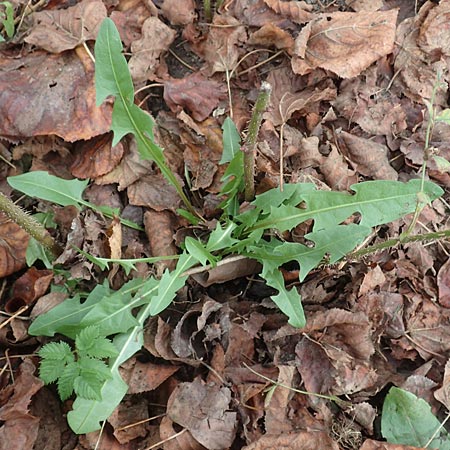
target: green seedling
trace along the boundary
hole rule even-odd
[[[14,12],[13,5],[8,1],[0,2],[0,6],[4,6],[4,10],[0,12],[0,23],[2,24],[7,37],[10,39],[14,36],[15,29],[14,16]],[[5,38],[0,34],[0,42],[4,42]]]

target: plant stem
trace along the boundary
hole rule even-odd
[[[242,149],[244,153],[244,172],[245,194],[245,201],[252,201],[255,195],[254,178],[255,155],[256,151],[256,144],[258,135],[262,120],[263,113],[265,112],[269,104],[272,87],[269,83],[263,81],[257,100],[255,104],[250,122],[246,141]]]
[[[364,248],[356,251],[347,255],[346,258],[349,259],[359,258],[368,254],[374,253],[381,250],[388,248],[392,248],[399,244],[403,244],[407,243],[421,241],[419,242],[449,238],[450,236],[450,230],[444,230],[440,231],[434,232],[414,235],[401,235],[397,238],[393,238],[375,245]]]
[[[53,255],[58,256],[61,254],[62,250],[58,244],[48,232],[45,227],[7,197],[0,192],[0,211],[2,211],[13,221],[27,232],[31,236],[37,240],[41,244],[52,252]]]
[[[206,21],[209,22],[211,22],[212,18],[211,1],[212,0],[203,0],[204,13]]]

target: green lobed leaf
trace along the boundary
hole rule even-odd
[[[240,144],[241,140],[239,132],[236,127],[233,121],[230,117],[226,117],[222,126],[223,134],[223,151],[221,159],[219,164],[224,164],[230,162],[234,157],[240,151]]]
[[[106,338],[101,337],[96,339],[95,345],[87,350],[87,354],[92,357],[97,358],[111,358],[117,356],[117,349],[110,340]]]
[[[289,289],[291,290],[286,289],[283,277],[281,273],[278,269],[268,269],[263,263],[263,269],[261,275],[268,285],[278,290],[280,292],[276,295],[271,297],[274,302],[278,307],[288,318],[288,323],[294,327],[301,328],[305,326],[306,320],[301,302],[301,297],[295,288]]]
[[[392,443],[422,447],[428,444],[428,448],[436,448],[440,450],[450,450],[450,437],[447,431],[441,425],[438,419],[432,414],[430,405],[424,400],[417,397],[412,393],[396,387],[392,387],[385,399],[383,406],[381,424],[382,435],[388,442]],[[429,442],[434,435],[435,437]],[[439,429],[439,433],[435,434]]]
[[[111,291],[107,285],[107,281],[102,285],[97,285],[89,295],[86,300],[82,303],[78,294],[71,298],[66,300],[49,311],[35,319],[29,328],[28,334],[38,336],[54,336],[55,333],[60,333],[74,339],[80,330],[80,323],[85,315],[99,302],[105,297],[109,296]]]
[[[355,224],[340,225],[324,230],[308,233],[304,237],[315,244],[311,247],[298,243],[284,242],[274,239],[268,242],[262,241],[254,245],[249,245],[246,252],[242,252],[252,258],[256,259],[265,265],[268,270],[274,270],[283,264],[293,261],[297,261],[300,266],[300,271],[299,280],[303,281],[310,271],[319,265],[327,255],[329,258],[328,262],[332,264],[336,262],[350,252],[366,238],[371,233],[372,229]]]
[[[198,240],[188,236],[185,240],[184,244],[188,253],[203,265],[206,265],[208,261],[210,264],[215,265],[218,259],[215,257],[206,249],[204,244]]]
[[[219,205],[228,215],[232,216],[236,215],[239,209],[238,194],[244,190],[244,155],[242,151],[238,151],[229,164],[224,174],[221,179],[223,183],[219,195],[228,197]]]
[[[95,377],[91,375],[80,375],[75,378],[73,387],[76,395],[81,398],[89,400],[96,400],[98,401],[102,399],[101,391],[103,383]]]
[[[77,350],[78,354],[82,355],[83,354],[87,354],[90,349],[96,345],[96,341],[100,334],[98,326],[92,325],[93,326],[88,326],[82,329],[77,335],[75,341],[75,346]]]
[[[55,382],[63,373],[67,364],[66,360],[59,360],[43,359],[40,361],[39,372],[39,376],[45,384],[49,384]]]
[[[31,197],[37,198],[55,203],[62,206],[74,206],[80,209],[82,205],[87,204],[82,198],[83,192],[90,180],[65,180],[49,174],[44,171],[34,171],[15,176],[8,177],[7,180],[11,187],[26,194]]]
[[[418,195],[421,191],[421,180],[415,179],[406,183],[391,181],[370,181],[350,186],[355,195],[340,192],[320,191],[316,190],[302,194],[302,200],[306,206],[299,208],[289,205],[271,206],[270,213],[250,227],[250,230],[262,228],[275,228],[282,232],[293,228],[303,222],[310,219],[314,220],[314,231],[325,229],[338,225],[355,213],[359,213],[361,217],[360,225],[371,227],[393,221],[415,210],[417,203]],[[439,186],[430,182],[424,182],[424,193],[431,201],[442,195],[443,191]],[[237,218],[239,220],[247,220],[244,215]],[[269,203],[271,198],[269,193],[266,199]]]
[[[210,233],[207,244],[206,245],[206,249],[210,252],[226,249],[231,247],[240,241],[232,237],[233,233],[237,227],[237,225],[231,221],[226,224],[225,228],[222,228],[222,225],[218,222],[215,229]]]
[[[181,276],[184,272],[196,264],[197,260],[192,256],[184,252],[179,259],[175,270],[171,272],[166,270],[160,280],[157,295],[153,297],[150,303],[150,313],[153,317],[167,308],[176,296],[177,291],[183,287],[187,279],[187,276]]]

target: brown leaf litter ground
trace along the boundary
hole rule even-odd
[[[15,38],[0,47],[0,190],[16,200],[20,197],[6,184],[6,176],[42,169],[63,178],[92,179],[85,197],[93,203],[120,208],[122,216],[144,225],[145,233],[121,227],[95,213],[20,198],[20,203],[31,211],[54,211],[57,228],[53,231],[65,249],[57,261],[88,290],[106,277],[116,289],[127,280],[121,269],[102,273],[73,250],[72,244],[96,256],[130,258],[175,254],[190,228],[176,213],[180,199],[151,162],[140,160],[134,141],[127,138],[113,148],[110,134],[111,104],[95,107],[94,65],[86,49],[92,50],[101,20],[109,15],[120,31],[138,95],[136,101],[156,117],[158,139],[173,171],[191,176],[192,198],[203,217],[215,220],[221,179],[222,121],[230,115],[244,134],[260,82],[267,80],[273,87],[270,110],[265,114],[258,145],[256,191],[261,192],[285,182],[312,181],[323,189],[346,190],[361,179],[407,180],[416,176],[423,161],[427,115],[424,99],[429,99],[439,71],[446,82],[450,59],[450,1],[375,0],[293,1],[269,0],[225,0],[209,22],[200,0],[60,0],[36,1],[12,0],[18,20]],[[306,309],[307,327],[293,329],[269,300],[271,292],[258,278],[256,269],[236,265],[231,273],[216,272],[192,278],[171,309],[146,324],[144,349],[121,367],[121,374],[129,385],[128,395],[106,424],[98,447],[98,433],[76,436],[68,428],[65,417],[71,402],[60,403],[52,387],[44,387],[36,375],[37,351],[44,341],[27,335],[29,321],[62,300],[61,294],[47,292],[59,277],[39,266],[26,269],[25,254],[28,236],[3,216],[0,222],[0,349],[2,365],[0,376],[0,450],[133,449],[335,449],[392,450],[411,448],[382,442],[378,421],[384,396],[391,383],[407,389],[429,402],[437,415],[449,408],[450,302],[450,265],[446,243],[408,244],[367,258],[317,270],[298,286]],[[431,231],[448,227],[446,196],[423,211],[415,231]],[[450,160],[450,127],[440,122],[433,131],[431,146],[443,157]],[[291,388],[340,396],[350,403],[343,408],[319,398],[272,385],[268,378]],[[372,243],[400,233],[409,223],[409,217],[377,230]],[[447,189],[450,177],[430,161],[428,176]],[[161,272],[168,264],[140,264],[131,277]],[[447,108],[448,90],[440,89],[434,103],[438,109]],[[295,285],[296,267],[285,267],[285,281]],[[288,241],[306,233],[301,227],[284,236]]]

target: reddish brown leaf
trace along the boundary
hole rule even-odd
[[[228,388],[205,384],[200,378],[196,378],[192,383],[182,383],[176,387],[168,401],[167,408],[167,413],[171,420],[188,429],[194,438],[201,444],[210,450],[217,450],[229,448],[234,440],[236,432],[236,413],[228,411],[231,398],[231,392]],[[195,414],[191,413],[195,410]]]
[[[336,12],[328,14],[323,14],[316,20],[311,22],[302,29],[297,39],[292,64],[293,72],[303,75],[318,67],[329,70],[344,78],[349,78],[357,76],[379,58],[392,52],[394,45],[397,11],[393,10],[378,12],[362,12],[358,13],[344,12]]]
[[[129,387],[128,394],[135,394],[154,390],[170,377],[172,375],[179,370],[179,367],[166,365],[146,363],[142,363],[135,359],[127,361],[121,368],[120,371],[123,378],[127,383]]]
[[[405,445],[399,444],[392,444],[384,442],[375,441],[368,438],[363,444],[359,450],[426,450],[426,448],[420,447],[422,448]]]
[[[450,308],[450,259],[448,259],[442,266],[439,271],[437,277],[437,281],[439,292],[439,298],[438,300],[441,305],[447,308]]]
[[[33,18],[33,26],[30,33],[25,39],[26,42],[33,44],[52,53],[60,53],[66,50],[72,49],[86,41],[95,39],[102,21],[107,15],[106,7],[102,1],[98,0],[84,0],[72,7],[50,11],[46,10],[33,13],[31,17]]]
[[[31,267],[28,271],[15,281],[13,289],[12,296],[5,305],[5,310],[11,313],[15,312],[25,305],[29,305],[42,296],[47,290],[53,278],[53,270],[38,270],[34,267]]]
[[[70,169],[73,176],[81,179],[94,178],[104,175],[112,171],[120,162],[124,153],[124,147],[122,143],[119,143],[113,147],[111,146],[112,136],[106,135],[87,141],[83,141],[75,147],[76,157]]]
[[[203,76],[201,72],[197,72],[180,79],[175,79],[164,82],[164,100],[172,111],[176,112],[183,108],[187,109],[195,120],[202,121],[208,118],[214,109],[218,106],[219,100],[223,99],[226,95],[224,86]]]
[[[160,426],[160,432],[161,440],[165,440],[164,446],[164,450],[205,450],[205,447],[195,440],[191,433],[186,429],[181,432],[178,432],[175,430],[173,421],[166,415],[162,420]]]
[[[25,257],[29,239],[29,235],[20,227],[14,222],[7,218],[3,212],[0,212],[0,278],[5,277],[25,267],[26,263]]]
[[[56,135],[70,142],[85,139],[108,132],[110,127],[111,105],[95,106],[95,90],[93,80],[94,70],[93,63],[86,57],[82,62],[74,52],[66,52],[60,55],[51,55],[39,53],[22,57],[20,67],[15,60],[5,60],[0,65],[0,115],[4,118],[0,123],[0,135],[21,138],[42,135]]]

